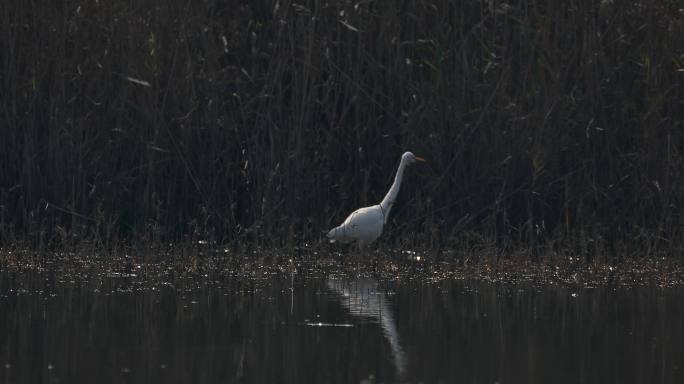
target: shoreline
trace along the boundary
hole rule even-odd
[[[645,257],[637,259],[630,258],[611,262],[597,261],[588,263],[573,257],[547,256],[534,261],[526,258],[498,257],[480,257],[476,260],[464,259],[442,260],[432,254],[409,251],[380,253],[376,252],[364,255],[316,250],[269,250],[238,252],[217,249],[165,251],[144,254],[126,253],[111,254],[78,252],[53,252],[41,255],[27,250],[14,250],[0,249],[0,270],[19,274],[42,273],[53,274],[59,280],[86,281],[96,278],[123,277],[140,282],[163,282],[180,278],[254,281],[276,276],[300,276],[304,278],[320,278],[334,276],[345,278],[370,277],[385,281],[422,281],[434,284],[446,280],[469,280],[496,283],[531,283],[536,284],[593,287],[632,287],[654,285],[663,288],[684,286],[684,263],[676,257]]]

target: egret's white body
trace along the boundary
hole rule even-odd
[[[345,243],[356,241],[363,245],[374,241],[381,235],[389,214],[398,194],[403,177],[404,169],[409,165],[417,161],[426,161],[410,152],[406,152],[402,156],[394,181],[387,194],[379,204],[358,209],[350,214],[341,225],[330,230],[327,235],[331,242],[337,241]]]

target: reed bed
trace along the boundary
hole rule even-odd
[[[248,1],[65,1],[7,0],[0,9],[0,245],[20,244],[37,249],[87,244],[110,249],[124,243],[147,244],[202,241],[276,247],[319,243],[323,232],[359,206],[379,202],[391,182],[400,154],[407,149],[428,159],[428,166],[410,168],[381,245],[436,249],[490,247],[504,254],[523,248],[531,255],[568,251],[590,260],[598,255],[622,258],[684,253],[684,12],[679,1],[570,0],[557,5],[544,1]]]

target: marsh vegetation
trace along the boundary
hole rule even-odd
[[[208,241],[222,244],[291,247],[319,241],[324,233],[354,208],[379,201],[390,182],[399,154],[408,149],[426,158],[430,165],[409,176],[381,245],[432,249],[489,249],[499,255],[523,252],[531,256],[567,253],[588,260],[683,254],[684,144],[684,19],[679,1],[569,1],[558,7],[545,2],[431,2],[151,1],[69,1],[54,3],[10,0],[0,6],[0,245],[41,250],[63,249],[85,244],[107,249],[130,245]]]
[[[684,11],[680,1],[569,0],[558,4],[542,1],[231,1],[213,0],[67,1],[1,0],[0,13],[0,382],[681,382],[684,377],[684,291]],[[329,245],[324,235],[354,209],[380,203],[406,150],[428,160],[407,174],[382,236],[360,256],[355,246]]]

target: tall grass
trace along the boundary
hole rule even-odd
[[[538,0],[528,2],[374,1],[363,2],[219,1],[66,1],[55,3],[8,0],[0,8],[0,237],[3,243],[21,240],[38,247],[92,241],[108,247],[123,240],[149,242],[204,239],[277,245],[314,242],[353,208],[379,201],[389,185],[401,153],[408,149],[429,159],[429,166],[410,169],[385,242],[440,248],[460,244],[475,232],[502,248],[571,247],[589,257],[600,250],[630,257],[662,250],[683,253],[684,146],[684,13],[678,1],[602,1],[574,0],[555,5]]]

